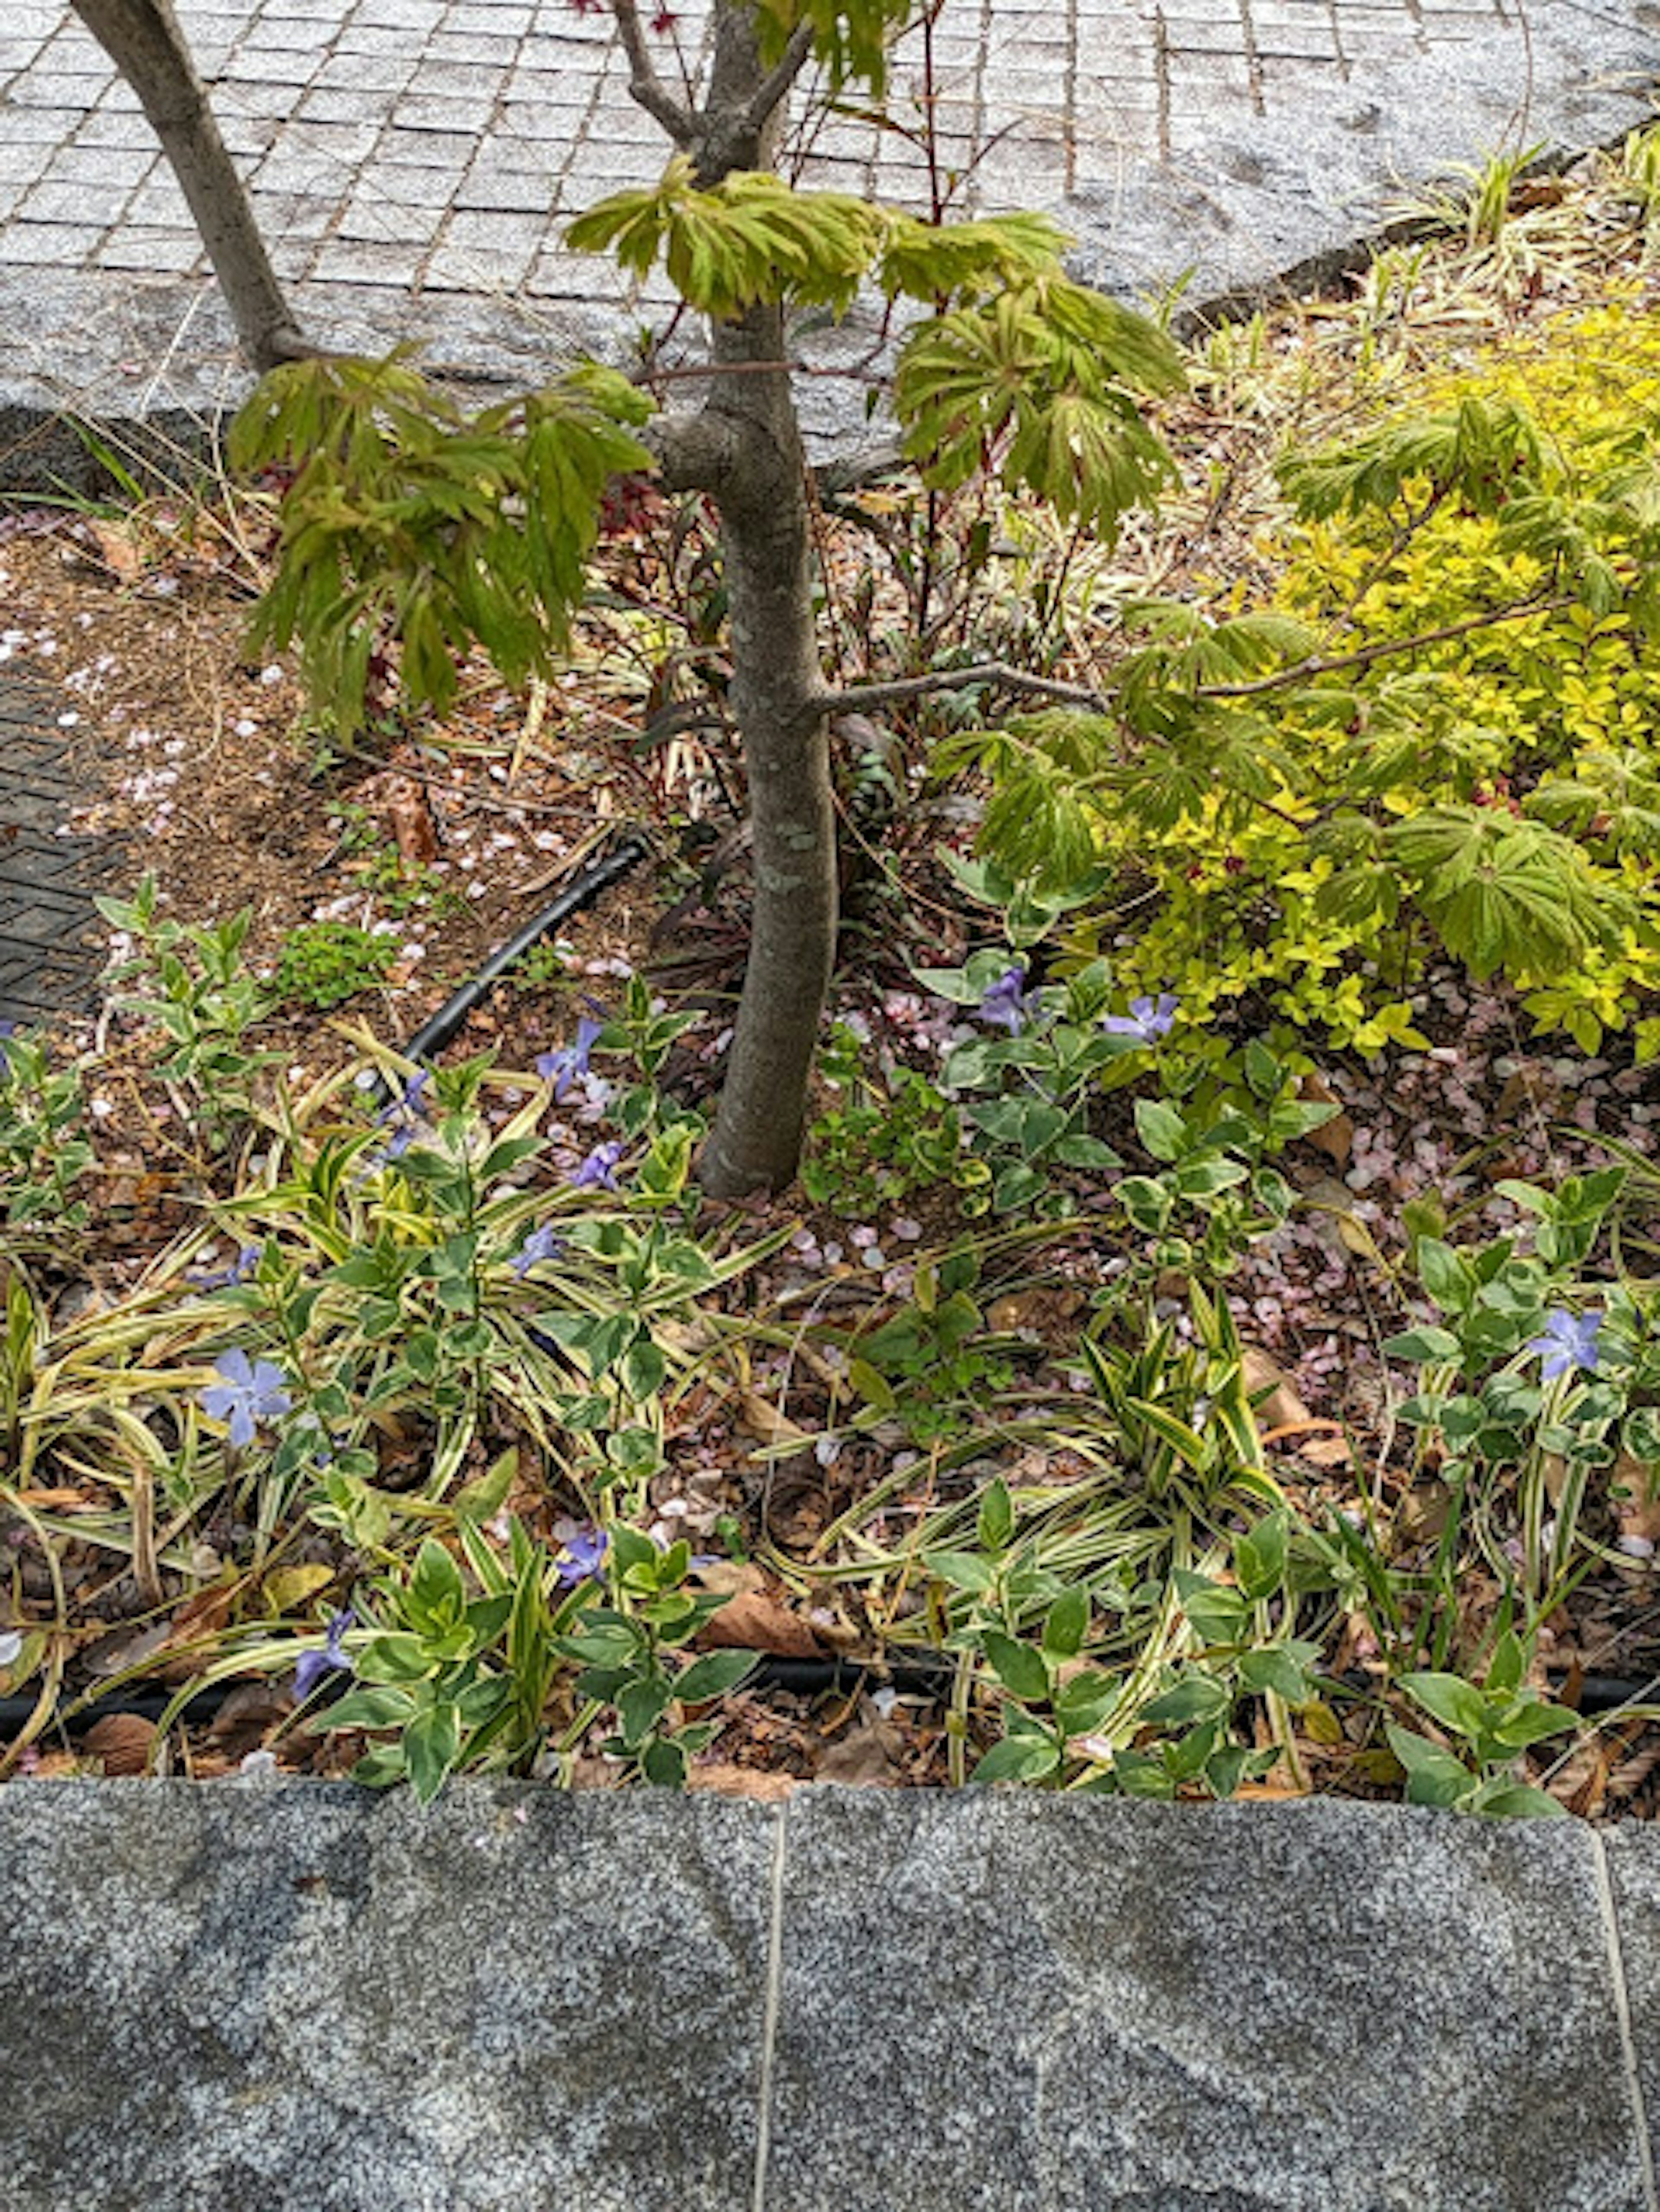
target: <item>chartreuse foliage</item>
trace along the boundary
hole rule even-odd
[[[454,698],[457,664],[477,643],[508,677],[547,671],[567,641],[609,479],[651,465],[637,434],[653,404],[623,376],[586,363],[529,397],[467,415],[399,353],[380,363],[336,358],[290,364],[268,378],[238,421],[231,453],[238,466],[297,471],[283,503],[282,566],[256,621],[258,647],[297,646],[313,700],[348,729],[362,720],[372,662],[392,642],[404,700],[442,713]],[[1175,349],[1151,324],[1064,276],[1065,236],[1045,216],[1018,214],[939,228],[843,195],[800,193],[771,174],[742,171],[705,190],[679,155],[654,186],[613,195],[579,219],[567,234],[577,248],[609,251],[635,275],[661,264],[688,306],[718,320],[764,302],[845,312],[863,283],[932,307],[900,348],[894,395],[908,452],[932,485],[951,488],[994,462],[1006,483],[1037,493],[1064,517],[1110,534],[1128,508],[1154,498],[1172,465],[1141,416],[1134,393],[1173,390],[1183,374]]]
[[[1660,331],[1631,303],[1618,301],[1509,347],[1502,359],[1420,388],[1414,401],[1341,447],[1286,459],[1280,475],[1289,512],[1277,580],[1260,606],[1156,602],[1130,608],[1104,713],[1028,715],[958,750],[991,774],[985,846],[1000,862],[1053,887],[1104,861],[1162,894],[1122,969],[1177,994],[1195,1014],[1251,991],[1300,1024],[1365,1049],[1415,1038],[1404,989],[1437,939],[1479,979],[1502,973],[1522,988],[1535,1018],[1594,1050],[1604,1030],[1636,1022],[1639,1053],[1660,1052],[1660,1021],[1643,1012],[1660,978],[1660,664],[1652,650],[1660,532]]]

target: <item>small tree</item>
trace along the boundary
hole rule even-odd
[[[789,96],[811,58],[836,88],[854,80],[883,95],[888,46],[916,10],[908,0],[718,0],[707,81],[682,94],[657,69],[634,0],[611,0],[637,101],[666,131],[673,155],[656,185],[611,197],[572,225],[568,240],[641,276],[660,263],[687,306],[709,320],[712,353],[701,405],[667,415],[623,375],[583,363],[533,395],[467,416],[398,356],[382,365],[325,358],[277,368],[244,412],[232,452],[240,465],[290,466],[279,576],[260,614],[261,636],[279,647],[296,640],[312,695],[350,726],[361,714],[371,657],[391,637],[404,698],[442,710],[454,698],[457,659],[481,642],[508,676],[550,670],[568,642],[607,484],[617,472],[654,467],[668,489],[706,493],[718,511],[730,631],[730,710],[742,744],[753,836],[753,930],[731,1060],[699,1176],[719,1196],[782,1187],[798,1164],[809,1073],[834,957],[836,927],[836,833],[826,724],[833,715],[977,681],[1018,689],[1026,679],[1000,665],[837,690],[825,682],[813,611],[812,514],[786,334],[792,309],[846,311],[863,284],[922,309],[898,349],[891,395],[906,450],[932,488],[956,488],[984,469],[1108,537],[1130,507],[1153,499],[1171,465],[1133,396],[1180,383],[1176,352],[1151,324],[1065,275],[1063,234],[1032,213],[939,226],[847,196],[794,191],[770,171]]]

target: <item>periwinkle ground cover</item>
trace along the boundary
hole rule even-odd
[[[987,1225],[946,1245],[897,1208],[845,1224],[848,1259],[879,1301],[870,1320],[818,1324],[818,1431],[794,1429],[820,1468],[891,1463],[881,1495],[959,1465],[969,1483],[895,1545],[879,1505],[844,1516],[860,1540],[826,1567],[896,1647],[919,1641],[947,1655],[968,1726],[941,1741],[949,1773],[1146,1796],[1230,1795],[1281,1767],[1304,1780],[1338,1741],[1372,1763],[1386,1754],[1414,1798],[1507,1813],[1554,1805],[1526,1776],[1577,1723],[1528,1678],[1537,1636],[1597,1551],[1621,1541],[1607,1468],[1654,1457],[1644,1404],[1660,1372],[1647,1290],[1617,1273],[1589,1289],[1617,1209],[1653,1203],[1626,1166],[1541,1188],[1509,1177],[1462,1223],[1419,1209],[1408,1250],[1433,1317],[1390,1348],[1422,1373],[1402,1417],[1457,1498],[1434,1555],[1390,1543],[1377,1491],[1344,1482],[1353,1505],[1285,1486],[1264,1449],[1237,1330],[1269,1266],[1284,1307],[1292,1188],[1276,1163],[1333,1124],[1337,1101],[1304,1097],[1298,1065],[1255,1042],[1219,1060],[1169,995],[1119,1012],[1104,963],[1049,984],[994,950],[858,1012],[866,1085],[879,1092],[898,1067],[884,1040],[925,1036],[959,1152],[983,1164]],[[708,1370],[685,1322],[745,1273],[774,1285],[836,1280],[824,1231],[708,1244],[689,1172],[696,1124],[649,1079],[675,1025],[629,984],[620,1018],[545,1055],[539,1079],[494,1075],[484,1063],[399,1079],[392,1105],[366,1115],[348,1078],[247,1112],[270,1148],[226,1200],[239,1242],[228,1267],[204,1266],[209,1237],[188,1237],[122,1322],[95,1315],[57,1345],[54,1386],[13,1412],[28,1475],[100,1448],[99,1404],[122,1401],[139,1343],[157,1488],[200,1526],[240,1503],[222,1567],[298,1593],[319,1626],[249,1616],[214,1639],[211,1673],[290,1682],[306,1712],[266,1730],[279,1759],[307,1765],[308,1740],[360,1745],[359,1778],[433,1794],[458,1770],[574,1773],[584,1756],[672,1782],[714,1753],[753,1652],[703,1649],[727,1599],[714,1547],[748,1541],[728,1486],[690,1486],[683,1452],[714,1473],[690,1407]],[[1055,1243],[1061,1279],[1091,1286],[1073,1329],[1040,1340],[997,1328],[982,1271],[1009,1232]],[[410,1505],[385,1486],[376,1414],[428,1424],[430,1476]],[[1377,1691],[1347,1697],[1323,1671],[1334,1632],[1359,1608],[1378,1667]],[[1464,1640],[1457,1592],[1473,1557],[1495,1578],[1497,1645]],[[1064,1479],[1011,1489],[985,1432],[995,1407],[1001,1442],[1065,1461]],[[578,1073],[635,1131],[594,1144],[567,1115],[593,1103]],[[711,1343],[769,1363],[772,1332],[729,1318]],[[31,1620],[7,1668],[25,1683],[47,1662],[46,1641]],[[285,1585],[282,1552],[302,1527],[316,1567]],[[908,1618],[883,1595],[921,1578],[929,1606]],[[779,1563],[804,1601],[818,1585],[812,1558]],[[1478,1237],[1504,1212],[1531,1226],[1522,1237]]]

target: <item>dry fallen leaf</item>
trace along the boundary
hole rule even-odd
[[[1603,1810],[1613,1764],[1623,1746],[1608,1740],[1593,1737],[1580,1746],[1551,1777],[1546,1785],[1548,1794],[1578,1818],[1596,1820]]]
[[[738,1592],[704,1623],[695,1641],[700,1649],[737,1649],[755,1650],[787,1657],[817,1657],[823,1650],[812,1626],[771,1593],[759,1589]]]
[[[903,1779],[904,1737],[902,1731],[891,1723],[869,1717],[834,1743],[818,1758],[814,1779],[853,1787],[895,1786]]]
[[[781,1772],[742,1767],[723,1762],[702,1766],[694,1763],[689,1771],[686,1785],[689,1790],[706,1791],[725,1796],[772,1802],[787,1799],[803,1785],[797,1778]]]
[[[220,1752],[234,1762],[249,1751],[262,1747],[268,1732],[289,1717],[293,1710],[290,1675],[271,1680],[260,1680],[240,1683],[230,1689],[215,1716],[206,1734]]]
[[[1074,1316],[1084,1304],[1084,1293],[1074,1286],[1042,1286],[1003,1295],[993,1301],[987,1310],[987,1328],[994,1334],[1018,1334],[1024,1331],[1039,1334]]]
[[[1303,1141],[1328,1156],[1340,1167],[1347,1164],[1353,1149],[1355,1127],[1349,1115],[1341,1110],[1323,1125],[1307,1133]],[[1323,1105],[1340,1105],[1337,1096],[1315,1071],[1303,1077],[1298,1091],[1303,1101]]]
[[[111,1714],[94,1723],[83,1739],[85,1751],[100,1760],[106,1778],[132,1777],[144,1774],[157,1732],[155,1723],[141,1716],[130,1714]]]
[[[1268,1394],[1256,1407],[1256,1418],[1260,1431],[1296,1430],[1310,1425],[1313,1416],[1272,1356],[1258,1346],[1248,1345],[1242,1347],[1242,1372],[1246,1389],[1255,1400],[1260,1392]]]
[[[173,1682],[188,1680],[204,1663],[199,1645],[216,1636],[228,1622],[239,1585],[234,1582],[213,1585],[192,1595],[174,1609],[159,1650],[185,1647],[185,1655],[158,1669],[161,1680]]]
[[[390,778],[385,786],[387,817],[399,858],[406,866],[418,866],[432,861],[438,854],[439,844],[433,817],[422,787],[410,778]]]
[[[122,583],[135,582],[142,572],[143,562],[140,550],[130,530],[119,521],[104,518],[88,518],[88,526],[105,563]]]

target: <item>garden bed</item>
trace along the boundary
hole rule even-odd
[[[1278,830],[1151,837],[1110,889],[1024,937],[969,856],[1000,793],[996,757],[939,771],[990,707],[978,693],[836,734],[846,860],[842,960],[802,1184],[775,1201],[710,1205],[690,1176],[743,967],[746,873],[708,517],[644,490],[618,508],[569,677],[518,690],[477,665],[441,725],[380,709],[349,746],[305,708],[286,661],[245,659],[247,617],[273,554],[272,498],[183,492],[130,509],[16,515],[0,543],[10,658],[58,686],[94,797],[82,826],[119,838],[151,885],[113,913],[109,1000],[98,1020],[9,1047],[0,1141],[9,1182],[0,1477],[0,1758],[8,1771],[222,1774],[247,1762],[434,1788],[459,1767],[607,1786],[638,1775],[767,1796],[815,1778],[889,1784],[997,1777],[1153,1795],[1413,1795],[1499,1809],[1648,1814],[1655,1802],[1655,1230],[1660,1207],[1640,925],[1613,1001],[1582,988],[1556,1010],[1410,935],[1401,969],[1352,933],[1295,956]],[[1217,332],[1166,427],[1187,471],[1164,515],[1110,556],[984,492],[928,505],[900,477],[832,501],[824,520],[828,614],[847,676],[909,674],[919,629],[936,666],[994,654],[1074,688],[1105,684],[1140,636],[1128,609],[1152,592],[1236,614],[1269,601],[1323,542],[1292,539],[1267,457],[1354,433],[1415,386],[1497,360],[1553,375],[1552,320],[1618,297],[1651,308],[1651,172],[1634,154],[1513,209],[1497,230],[1389,258],[1336,301]],[[505,938],[626,833],[645,859],[515,966],[428,1073],[399,1049]],[[1475,802],[1519,823],[1547,773],[1523,740],[1464,764]],[[1587,641],[1582,706],[1652,767],[1656,744],[1636,683],[1602,701]],[[1037,1091],[1065,1099],[1064,1127],[1010,1121]]]

